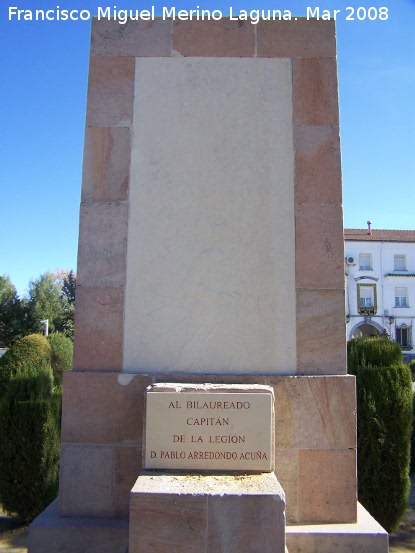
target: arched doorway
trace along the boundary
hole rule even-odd
[[[375,337],[385,335],[386,331],[381,325],[372,321],[369,322],[363,321],[354,326],[351,331],[349,339],[364,337]]]

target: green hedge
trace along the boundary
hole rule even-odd
[[[396,344],[383,339],[367,338],[354,340],[348,343],[348,353],[349,371],[356,375],[357,383],[358,476],[358,488],[359,500],[377,521],[390,533],[399,523],[407,508],[410,483],[409,476],[410,447],[412,420],[412,397],[411,374],[408,366],[403,364],[401,351],[398,359]],[[390,362],[391,366],[386,366],[382,364]]]
[[[46,361],[50,363],[51,353],[51,346],[46,337],[40,334],[31,334],[16,341],[12,347],[0,358],[0,397],[5,393],[9,379],[17,374],[27,365],[38,366]]]
[[[30,364],[22,367],[17,375],[11,377],[8,383],[6,392],[0,400],[0,501],[7,512],[16,513],[23,522],[29,522],[42,512],[57,495],[59,463],[61,394],[54,392],[52,371],[48,363],[44,362],[36,366]]]
[[[413,395],[413,414],[412,425],[411,446],[411,454],[410,469],[410,473],[414,473],[415,471],[415,395]]]
[[[403,362],[402,350],[399,344],[395,342],[391,342],[385,338],[355,338],[348,342],[348,353],[347,357],[348,367],[348,372],[355,375],[358,369],[367,366],[385,367],[394,366],[402,366]]]
[[[73,343],[66,335],[59,333],[53,333],[48,336],[48,341],[51,347],[51,363],[54,379],[54,383],[57,387],[62,385],[63,372],[71,370],[73,357]]]

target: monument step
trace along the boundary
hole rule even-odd
[[[367,511],[362,505],[358,503],[357,516],[357,522],[350,524],[313,524],[305,525],[295,524],[286,526],[286,542],[289,553],[356,553],[388,553],[388,534],[380,525]]]
[[[59,517],[58,512],[58,498],[30,524],[28,542],[28,551],[40,553],[128,553],[128,535],[129,531],[127,519],[103,519]]]

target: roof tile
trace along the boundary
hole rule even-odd
[[[367,228],[363,229],[344,229],[344,239],[347,241],[368,241],[401,242],[415,242],[415,230],[394,230],[372,229],[370,235]]]

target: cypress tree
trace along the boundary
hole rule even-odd
[[[358,490],[359,500],[377,521],[390,533],[400,521],[407,508],[410,484],[409,475],[410,447],[412,420],[412,392],[411,375],[409,367],[403,363],[401,350],[398,344],[390,342],[386,339],[372,338],[363,338],[350,341],[348,345],[348,358],[349,372],[356,375],[357,391],[358,475]]]
[[[44,510],[57,495],[59,463],[61,395],[59,389],[54,389],[52,370],[48,356],[33,363],[29,354],[27,363],[20,363],[17,370],[12,371],[0,400],[0,501],[7,512],[18,514],[22,522],[29,522]]]

